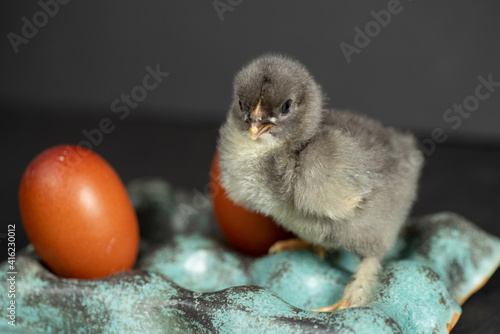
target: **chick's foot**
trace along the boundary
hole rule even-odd
[[[314,310],[318,312],[329,312],[351,307],[359,307],[366,306],[370,300],[375,286],[378,281],[378,275],[381,270],[380,259],[379,257],[369,257],[363,259],[359,265],[350,283],[345,288],[343,297],[334,304]]]
[[[296,238],[290,238],[292,239],[281,240],[274,243],[268,250],[268,254],[272,254],[277,253],[288,250],[311,250],[315,251],[318,256],[322,259],[326,258],[327,251],[325,248],[316,246],[303,240]]]

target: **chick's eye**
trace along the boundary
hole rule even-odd
[[[293,100],[289,99],[286,101],[285,102],[282,107],[282,114],[287,114],[290,110],[291,105],[292,101]]]
[[[241,111],[243,111],[242,104],[240,100],[239,102],[239,106]]]

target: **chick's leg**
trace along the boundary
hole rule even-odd
[[[269,249],[268,254],[272,254],[288,250],[301,250],[303,249],[314,250],[321,259],[325,259],[327,251],[325,248],[316,246],[303,240],[296,238],[281,240],[274,243]]]
[[[343,297],[339,301],[332,305],[314,310],[320,312],[327,312],[344,309],[344,308],[365,306],[370,300],[374,288],[378,281],[378,276],[381,270],[380,259],[379,257],[367,257],[362,259],[353,276],[350,283],[345,288]]]

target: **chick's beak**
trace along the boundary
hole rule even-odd
[[[252,122],[250,127],[249,130],[251,139],[254,140],[258,139],[259,136],[264,133],[268,131],[273,125],[274,124],[268,123],[269,124],[264,124],[261,122]]]
[[[261,134],[268,132],[273,125],[273,123],[263,122],[263,117],[264,115],[261,106],[261,100],[259,99],[258,103],[254,110],[250,113],[250,119],[251,121],[249,130],[251,139],[253,140],[257,140]]]

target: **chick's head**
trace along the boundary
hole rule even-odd
[[[302,141],[307,140],[313,136],[320,126],[323,115],[323,95],[320,87],[302,64],[290,58],[275,54],[267,54],[252,61],[240,70],[234,81],[234,96],[230,111],[240,130],[249,131],[251,140],[259,140],[259,136],[270,135],[282,140]]]

